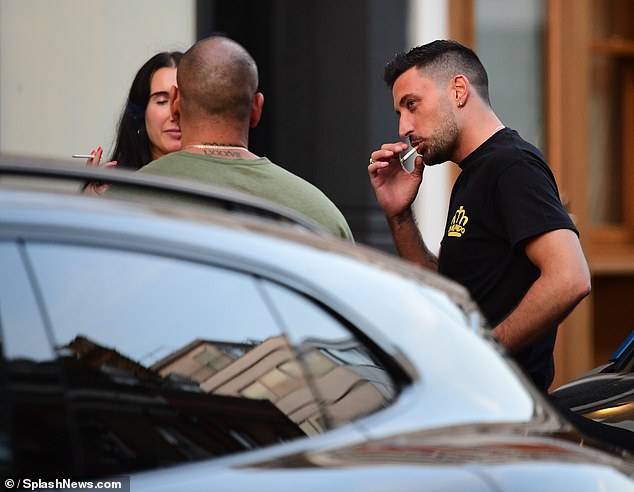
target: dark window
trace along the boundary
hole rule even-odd
[[[72,473],[74,463],[65,402],[63,396],[63,376],[59,368],[54,362],[54,355],[41,319],[39,307],[32,290],[17,245],[10,243],[0,243],[0,335],[2,354],[0,365],[0,383],[2,390],[0,409],[1,468],[24,476],[59,477],[61,471]]]
[[[4,353],[12,364],[13,353],[32,364],[45,364],[61,373],[68,386],[66,401],[79,448],[77,470],[68,470],[80,475],[105,475],[224,455],[316,434],[384,407],[395,395],[388,376],[368,350],[353,337],[345,324],[317,303],[296,292],[248,274],[206,264],[118,250],[34,243],[23,247],[24,264],[33,270],[33,288],[41,293],[43,303],[25,306],[30,293],[27,285],[16,291],[4,286],[1,301],[20,295],[20,303],[3,327],[15,346]],[[50,321],[55,358],[18,341],[23,334],[43,330],[39,320],[19,321],[23,310],[39,311]],[[39,343],[48,349],[48,339]],[[10,255],[2,251],[5,263]],[[20,265],[19,257],[9,259]]]
[[[271,298],[291,343],[297,350],[322,404],[320,413],[308,416],[303,428],[308,433],[315,430],[320,431],[323,426],[336,427],[374,412],[388,405],[396,396],[396,386],[385,369],[366,346],[359,341],[336,315],[308,298],[276,284],[265,283],[266,291]]]

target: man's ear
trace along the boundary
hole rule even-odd
[[[171,118],[178,123],[180,122],[180,94],[176,86],[171,86],[169,92],[169,103]]]
[[[456,105],[459,107],[463,107],[466,103],[469,96],[469,82],[467,78],[463,75],[457,75],[453,77],[451,84],[451,91],[454,92]]]
[[[260,92],[258,92],[253,96],[251,108],[250,118],[249,122],[250,128],[255,128],[258,124],[262,115],[264,102],[264,95]]]

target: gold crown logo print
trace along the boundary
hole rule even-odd
[[[448,236],[455,237],[461,237],[466,231],[465,227],[469,219],[463,207],[464,206],[460,206],[453,216],[448,232]]]

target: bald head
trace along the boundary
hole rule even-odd
[[[184,55],[177,71],[177,81],[181,99],[181,112],[195,118],[218,117],[232,119],[238,122],[248,121],[253,97],[258,87],[258,73],[256,63],[247,51],[239,44],[227,38],[221,37],[212,37],[196,42]]]

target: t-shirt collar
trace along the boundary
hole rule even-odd
[[[508,127],[505,127],[497,131],[467,156],[463,161],[458,164],[462,171],[464,171],[469,167],[472,162],[477,160],[480,155],[485,151],[490,144],[498,140],[508,129]]]

